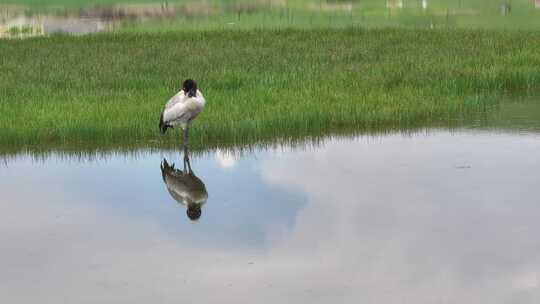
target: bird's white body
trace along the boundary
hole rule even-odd
[[[163,113],[163,123],[169,126],[177,126],[179,125],[184,129],[189,126],[192,120],[200,114],[204,108],[206,102],[201,92],[197,89],[196,96],[190,97],[185,94],[184,90],[181,90],[166,103]]]

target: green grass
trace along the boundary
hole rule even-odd
[[[491,107],[502,94],[536,88],[540,82],[540,32],[508,32],[457,30],[404,30],[392,29],[372,30],[348,29],[344,30],[283,30],[205,31],[152,34],[102,34],[78,37],[58,36],[56,37],[0,41],[0,145],[21,148],[30,146],[71,145],[94,143],[101,145],[145,145],[164,146],[180,142],[180,133],[176,131],[164,136],[159,135],[157,126],[159,114],[166,100],[176,92],[185,77],[197,79],[207,99],[207,107],[195,123],[191,133],[193,147],[242,144],[279,138],[286,140],[299,137],[357,130],[371,130],[407,128],[460,119]]]
[[[89,0],[91,1],[83,0],[3,0],[1,4],[12,5],[23,5],[32,8],[55,7],[79,8],[84,7],[88,7],[100,5],[112,5],[134,3],[132,4],[151,3],[162,3],[167,1],[157,0]],[[166,2],[175,3],[180,3],[187,2],[187,0],[173,0]]]
[[[177,16],[164,18],[145,18],[144,22],[128,18],[115,27],[117,31],[139,32],[159,32],[176,30],[280,28],[341,28],[353,26],[359,26],[367,28],[394,27],[425,28],[459,28],[500,29],[540,29],[540,9],[535,9],[533,0],[428,0],[426,9],[422,9],[420,0],[411,1],[403,0],[404,7],[400,9],[388,9],[386,0],[303,0],[287,1],[265,0],[210,0],[206,1],[178,0],[165,1],[155,0],[94,0],[90,1],[74,0],[7,0],[7,4],[20,5],[10,9],[14,12],[18,10],[20,14],[46,13],[75,16],[83,9],[99,8],[93,14],[107,13],[106,7],[137,4],[162,6],[165,2],[170,7],[177,6]],[[505,2],[511,9],[507,16],[501,16],[501,7]],[[0,4],[0,17],[3,11]]]
[[[448,28],[536,30],[540,29],[540,9],[535,9],[532,0],[509,0],[505,2],[511,6],[511,12],[506,16],[501,16],[501,6],[503,2],[484,0],[429,0],[427,9],[421,8],[421,1],[404,1],[404,7],[400,9],[389,9],[384,0],[344,1],[309,0],[284,2],[280,5],[269,5],[264,1],[253,1],[258,4],[253,11],[247,13],[241,10],[242,4],[250,1],[212,1],[217,7],[218,13],[209,16],[189,17],[180,15],[175,18],[162,20],[150,20],[146,22],[126,22],[116,29],[125,32],[157,32],[167,30],[217,29],[292,28],[310,29],[315,28],[346,28],[351,26],[369,28],[395,27],[418,28]]]
[[[144,21],[127,18],[115,27],[118,32],[159,32],[175,30],[207,30],[271,28],[341,28],[353,26],[359,26],[367,28],[396,27],[421,28],[460,28],[536,30],[540,29],[540,9],[535,9],[533,0],[507,0],[503,1],[481,0],[428,0],[426,9],[422,9],[420,0],[411,1],[403,0],[403,8],[388,9],[386,0],[300,0],[290,1],[268,0],[208,0],[203,2],[191,0],[94,0],[90,1],[74,0],[6,0],[6,4],[21,5],[14,8],[6,8],[7,12],[29,15],[46,12],[50,14],[64,16],[77,16],[82,10],[96,8],[94,15],[105,14],[107,7],[115,5],[154,5],[158,7],[166,3],[171,7],[177,6],[176,16],[144,18]],[[507,16],[501,16],[501,6],[504,2],[512,8]],[[0,4],[0,23],[3,10]]]

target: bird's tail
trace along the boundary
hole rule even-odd
[[[163,181],[166,183],[166,179],[167,171],[170,171],[170,167],[171,168],[166,159],[164,157],[163,161],[160,166],[162,174]]]
[[[159,127],[161,131],[162,134],[165,134],[167,129],[170,127],[170,126],[165,123],[163,119],[163,117],[164,115],[162,111],[160,118]]]

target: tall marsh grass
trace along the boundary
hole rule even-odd
[[[504,1],[482,0],[422,0],[408,1],[376,0],[207,0],[203,1],[191,0],[89,0],[3,0],[0,6],[0,16],[17,14],[22,15],[55,15],[61,17],[97,17],[107,21],[116,20],[114,30],[125,32],[154,32],[188,30],[245,29],[263,28],[267,29],[286,28],[341,28],[355,26],[367,28],[394,27],[423,28],[448,28],[513,29],[519,30],[540,28],[540,11],[533,0],[508,0]]]
[[[159,115],[166,100],[178,90],[182,79],[189,77],[196,79],[207,100],[207,106],[190,131],[194,147],[306,136],[342,130],[406,128],[422,125],[430,122],[457,119],[489,108],[501,94],[511,91],[522,91],[537,87],[540,81],[540,32],[507,32],[460,30],[403,30],[393,29],[365,30],[352,28],[343,30],[290,30],[202,31],[151,34],[102,34],[78,37],[63,36],[0,41],[0,145],[25,146],[93,142],[105,144],[151,142],[165,145],[180,140],[180,132],[171,132],[164,137],[159,134],[157,126]]]

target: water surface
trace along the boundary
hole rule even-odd
[[[348,138],[329,138],[319,146],[259,150],[241,155],[218,150],[191,157],[192,172],[204,185],[208,199],[195,190],[204,201],[198,221],[188,219],[185,201],[177,202],[168,190],[161,168],[164,159],[182,169],[182,155],[178,152],[144,151],[83,160],[52,154],[44,158],[21,155],[8,159],[0,170],[0,301],[7,303],[109,302],[114,303],[240,302],[371,303],[536,303],[540,300],[540,242],[536,236],[540,228],[540,133],[533,129],[515,130],[464,128]]]

